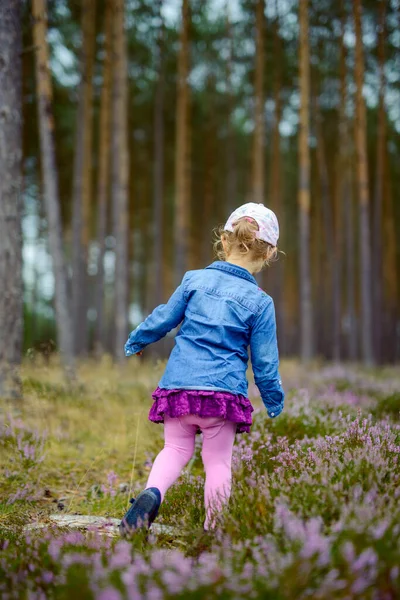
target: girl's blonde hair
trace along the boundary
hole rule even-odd
[[[228,256],[234,252],[238,252],[243,255],[248,254],[253,261],[262,262],[262,267],[267,266],[272,262],[277,259],[278,252],[278,248],[256,237],[256,232],[259,229],[256,221],[248,217],[241,217],[234,225],[233,231],[226,231],[222,226],[215,231],[214,251],[219,260],[226,260]],[[225,241],[226,252],[222,243],[222,239]]]

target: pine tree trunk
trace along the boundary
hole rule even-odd
[[[399,362],[400,357],[400,337],[398,328],[394,327],[393,324],[398,323],[400,316],[400,286],[397,255],[396,252],[396,238],[395,200],[393,195],[392,182],[391,177],[386,177],[383,192],[383,234],[385,242],[382,248],[382,258],[384,318],[382,320],[384,328],[384,337],[382,347],[384,354],[383,358],[386,362],[391,361]],[[385,152],[385,162],[388,162],[388,151],[386,147]]]
[[[67,370],[73,369],[73,345],[72,322],[69,307],[66,270],[64,261],[58,183],[58,176],[55,158],[54,129],[54,120],[52,108],[52,95],[51,80],[49,68],[49,50],[47,40],[47,9],[45,0],[33,0],[32,4],[33,22],[33,36],[36,53],[36,83],[37,89],[41,153],[44,188],[44,196],[47,216],[49,245],[52,258],[55,283],[55,309],[58,343],[62,358]]]
[[[324,136],[324,127],[319,100],[322,89],[321,78],[317,68],[315,73],[314,110],[315,131],[317,143],[316,154],[321,190],[323,228],[325,232],[325,247],[329,249],[326,254],[327,267],[330,273],[325,272],[325,292],[324,297],[328,318],[325,322],[325,335],[324,354],[336,361],[340,360],[341,299],[340,254],[340,205],[337,194],[333,196],[329,174],[327,157]],[[319,41],[318,61],[319,65],[323,64],[322,40]]]
[[[71,313],[73,329],[73,334],[74,354],[78,354],[78,336],[82,340],[81,334],[78,330],[78,324],[82,322],[82,309],[79,304],[81,291],[79,283],[82,285],[83,274],[85,269],[84,263],[81,233],[82,227],[82,174],[83,152],[83,88],[81,84],[78,91],[78,103],[75,120],[74,151],[72,192],[72,258],[71,262],[72,270],[72,277],[69,288],[71,296]]]
[[[341,27],[339,65],[340,91],[340,99],[338,115],[338,124],[339,140],[335,166],[335,183],[333,212],[334,230],[334,240],[336,269],[333,296],[333,317],[334,323],[333,356],[334,361],[340,361],[342,357],[341,339],[342,321],[342,287],[344,283],[343,276],[344,257],[343,248],[344,237],[343,233],[344,227],[345,206],[350,201],[347,197],[349,193],[347,176],[348,170],[347,166],[349,155],[349,143],[348,126],[346,112],[347,93],[346,76],[346,49],[344,44],[345,26],[345,16],[343,0],[341,0],[340,9]]]
[[[313,350],[316,355],[325,355],[327,344],[327,332],[329,325],[325,316],[327,313],[327,299],[329,293],[327,271],[327,258],[326,244],[324,236],[324,217],[321,202],[314,201],[313,209],[310,214],[310,227],[313,232],[310,244],[311,279],[313,282],[313,320],[315,335],[314,347]],[[319,173],[315,172],[314,179],[315,177],[314,189],[317,189],[317,176]]]
[[[105,351],[106,341],[106,333],[104,319],[105,300],[104,285],[104,261],[107,214],[107,204],[109,188],[110,149],[111,85],[111,45],[112,23],[113,16],[111,0],[106,0],[105,5],[104,30],[104,47],[103,76],[100,105],[99,136],[99,159],[97,197],[98,201],[97,214],[97,239],[98,247],[96,293],[96,313],[95,346],[96,355],[100,356]]]
[[[382,340],[382,220],[383,188],[385,176],[386,117],[385,110],[385,75],[384,71],[385,63],[385,32],[386,0],[379,0],[379,21],[378,44],[379,78],[379,93],[378,118],[376,172],[374,204],[373,235],[374,244],[373,259],[373,295],[374,325],[374,345],[377,360],[381,360]]]
[[[318,89],[314,99],[315,127],[317,144],[316,153],[321,189],[322,209],[323,227],[325,231],[325,237],[326,247],[329,249],[327,254],[329,273],[328,279],[326,270],[325,275],[326,293],[325,300],[328,311],[329,317],[326,323],[326,339],[327,343],[324,351],[327,356],[337,361],[340,359],[340,297],[339,256],[337,241],[335,238],[335,212],[331,194],[331,190],[323,136],[323,125],[321,112],[318,97],[320,90]]]
[[[359,231],[360,255],[361,303],[361,324],[362,358],[367,365],[374,362],[372,339],[371,264],[371,245],[369,218],[369,191],[367,153],[366,109],[362,91],[364,80],[364,65],[361,15],[361,0],[353,0],[356,43],[355,58],[356,109],[355,140],[357,160],[357,182],[360,224]]]
[[[354,362],[357,354],[357,332],[355,312],[355,261],[354,256],[355,252],[354,241],[354,202],[352,190],[351,160],[352,148],[348,119],[346,115],[347,95],[347,84],[346,80],[347,68],[347,51],[344,42],[346,19],[346,15],[344,7],[344,0],[341,0],[340,11],[341,25],[340,48],[340,98],[338,132],[339,136],[338,157],[336,168],[337,185],[336,190],[336,245],[339,255],[343,239],[346,260],[344,273],[346,284],[346,298],[345,302],[346,326],[346,339],[347,357]],[[333,300],[337,303],[334,309],[339,316],[340,312],[340,295]],[[334,319],[339,320],[338,316]]]
[[[154,111],[154,169],[153,173],[154,181],[153,216],[153,241],[154,263],[152,276],[154,283],[153,289],[154,293],[152,304],[152,308],[162,303],[164,287],[163,284],[163,234],[164,212],[164,92],[165,86],[164,63],[163,55],[164,51],[164,26],[162,14],[162,0],[158,0],[158,12],[160,20],[160,25],[158,35],[157,55],[158,61],[158,78],[156,87]]]
[[[346,275],[346,298],[347,310],[348,332],[348,338],[347,351],[348,357],[351,361],[355,361],[357,357],[357,351],[358,347],[357,340],[357,330],[355,304],[355,224],[354,222],[355,210],[350,177],[343,183],[343,192],[344,198],[347,202],[344,212],[346,243],[347,264]]]
[[[88,307],[88,290],[87,271],[90,209],[92,192],[92,148],[93,114],[93,74],[95,47],[95,8],[96,0],[83,0],[82,7],[82,34],[81,79],[77,120],[73,194],[73,308],[74,330],[74,349],[77,354],[83,354],[87,353],[88,337],[87,311]]]
[[[269,180],[270,184],[270,205],[277,215],[280,225],[281,231],[285,231],[283,220],[282,191],[282,155],[281,146],[280,125],[282,117],[282,71],[281,67],[282,51],[281,42],[279,34],[279,25],[278,0],[275,3],[276,19],[274,25],[274,61],[273,84],[274,105],[275,107],[270,160],[271,168]],[[272,292],[276,308],[277,326],[279,341],[284,339],[284,315],[282,298],[283,287],[284,263],[281,259],[277,264],[273,266],[272,275]]]
[[[234,94],[232,84],[232,76],[234,56],[234,47],[229,14],[229,0],[226,1],[226,34],[228,42],[228,58],[226,64],[227,94],[227,125],[226,148],[226,199],[224,208],[226,216],[236,208],[237,188],[236,152],[235,150],[235,134],[232,121],[234,108]]]
[[[22,76],[21,53],[22,45],[21,0],[14,0],[8,3],[0,2],[0,279],[1,283],[0,300],[0,397],[19,398],[21,394],[21,385],[19,371],[21,360],[23,325],[22,241],[21,221],[22,215],[22,97],[21,86]]]
[[[282,175],[281,173],[282,167],[280,125],[282,117],[282,100],[281,96],[282,80],[281,65],[280,61],[281,55],[281,49],[279,35],[279,22],[274,23],[274,55],[277,59],[274,63],[274,76],[273,83],[274,105],[275,107],[271,149],[270,195],[272,208],[277,212],[279,218],[282,208]]]
[[[40,335],[40,306],[41,300],[40,287],[41,279],[39,266],[40,266],[41,241],[45,236],[45,227],[43,226],[45,222],[45,210],[44,203],[41,201],[38,206],[38,225],[35,239],[36,255],[37,259],[34,266],[33,275],[34,283],[30,300],[31,312],[31,318],[30,339],[29,346],[34,347]],[[43,191],[41,182],[40,181],[38,191],[41,199],[43,196]],[[24,328],[27,327],[25,323]]]
[[[299,16],[300,32],[300,67],[299,71],[300,91],[299,138],[299,188],[298,197],[300,237],[299,241],[300,251],[300,283],[300,356],[303,361],[307,361],[312,357],[313,347],[311,286],[310,263],[310,170],[309,137],[309,83],[310,79],[309,56],[308,11],[308,0],[300,0]]]
[[[284,283],[284,290],[283,299],[285,315],[284,343],[285,351],[288,355],[293,355],[298,352],[297,343],[299,336],[298,302],[297,303],[298,291],[298,271],[294,262],[295,261],[287,261]],[[292,224],[294,228],[296,226],[295,222],[291,223],[287,223],[288,226]]]
[[[113,69],[114,77],[113,84],[112,107],[113,122],[112,133],[113,137],[112,146],[112,192],[114,223],[114,232],[116,243],[115,294],[115,356],[120,361],[124,356],[124,344],[127,338],[128,330],[128,195],[128,177],[129,157],[127,133],[128,121],[128,107],[127,102],[128,96],[127,61],[126,38],[124,18],[124,0],[115,0],[114,5],[113,44],[113,56],[114,60]]]
[[[141,210],[142,220],[140,225],[141,239],[141,244],[143,251],[142,267],[143,283],[139,282],[139,286],[142,294],[140,305],[144,308],[145,314],[150,314],[152,307],[152,299],[151,282],[150,280],[153,274],[149,268],[149,263],[148,258],[151,254],[152,249],[152,218],[151,193],[150,179],[145,177],[142,186],[143,190],[141,194],[142,198],[142,206]],[[148,155],[147,161],[150,162],[150,155]]]
[[[259,203],[263,203],[264,199],[265,171],[264,166],[265,162],[264,151],[265,122],[264,113],[264,61],[265,57],[264,44],[264,0],[257,0],[256,9],[256,54],[255,77],[255,123],[253,147],[253,201]]]
[[[333,335],[333,304],[332,300],[333,288],[334,252],[332,227],[333,227],[328,169],[326,162],[325,150],[322,129],[322,118],[320,110],[318,95],[319,90],[314,93],[313,103],[316,143],[316,160],[319,180],[321,223],[320,240],[317,250],[318,255],[323,255],[323,259],[318,262],[323,268],[323,276],[319,284],[320,293],[317,294],[320,314],[322,309],[324,315],[329,315],[328,319],[323,322],[324,338],[322,348],[323,352],[328,358],[332,358],[330,350],[332,343]],[[322,251],[322,248],[329,248],[329,252]],[[318,330],[321,335],[319,326]]]
[[[211,245],[212,219],[213,215],[216,216],[217,210],[215,203],[215,191],[214,187],[215,181],[215,175],[214,171],[216,159],[215,148],[215,108],[213,100],[213,96],[215,93],[215,79],[212,73],[208,75],[206,86],[206,100],[207,104],[206,117],[207,120],[204,126],[204,136],[205,140],[204,149],[205,153],[204,158],[204,200],[202,210],[202,216],[203,220],[202,224],[203,242],[202,263],[206,264],[210,261],[212,249]]]
[[[188,81],[189,73],[189,0],[182,0],[182,24],[178,62],[177,102],[176,115],[176,148],[175,171],[175,249],[176,253],[175,268],[175,283],[179,284],[187,265],[187,257],[189,245],[190,195],[189,156],[190,152],[189,141],[189,85]]]

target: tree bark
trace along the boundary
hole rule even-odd
[[[362,31],[362,17],[361,0],[355,0],[353,5],[356,42],[355,55],[355,80],[356,88],[355,109],[356,113],[355,134],[355,139],[357,162],[357,182],[360,224],[359,231],[360,257],[361,301],[361,321],[362,357],[365,363],[371,365],[374,361],[372,339],[371,260],[369,213],[369,200],[366,128],[366,109],[363,94],[364,72],[364,65]]]
[[[226,62],[227,94],[227,125],[226,148],[226,199],[224,209],[226,216],[236,208],[237,188],[236,151],[235,133],[232,121],[234,106],[234,95],[232,83],[232,76],[234,56],[234,46],[229,11],[229,0],[226,1],[226,32],[228,44],[228,58]]]
[[[22,233],[21,229],[22,207],[21,191],[22,183],[22,73],[21,57],[22,41],[21,10],[22,3],[18,0],[14,0],[8,3],[0,2],[0,279],[1,283],[0,302],[0,396],[17,399],[21,394],[21,386],[19,368],[21,362],[23,321],[22,244]]]
[[[128,332],[128,191],[128,175],[129,157],[127,133],[128,121],[128,107],[127,102],[128,94],[126,37],[124,19],[124,0],[115,0],[114,7],[113,42],[114,74],[112,104],[113,126],[112,156],[113,160],[112,167],[113,176],[112,187],[112,194],[114,213],[114,231],[116,243],[115,296],[115,355],[118,361],[124,357],[124,345]]]
[[[45,202],[48,226],[49,245],[52,258],[55,283],[55,308],[58,344],[65,367],[70,372],[74,365],[73,352],[72,322],[69,309],[66,269],[64,260],[58,182],[58,175],[55,158],[54,129],[54,120],[52,106],[52,95],[51,80],[49,68],[49,50],[46,36],[47,32],[47,13],[46,0],[33,0],[32,4],[34,45],[36,50],[36,81],[38,101],[38,112]]]
[[[164,24],[162,14],[162,0],[158,0],[158,13],[160,20],[160,25],[158,35],[157,51],[158,71],[158,77],[156,88],[154,110],[154,167],[153,174],[154,182],[153,186],[154,190],[153,205],[153,250],[154,256],[153,277],[154,285],[153,308],[163,302],[163,233],[164,211],[164,94],[165,86],[164,63],[163,55],[164,51]]]
[[[314,354],[323,356],[326,355],[328,333],[329,325],[326,318],[329,292],[329,278],[327,270],[327,266],[328,258],[325,237],[324,218],[321,201],[314,201],[313,210],[310,211],[310,228],[313,232],[310,242],[310,255],[311,279],[313,282],[312,296],[313,300],[313,324],[315,333],[314,348],[313,347]],[[317,190],[317,179],[319,175],[318,169],[314,170],[314,181],[310,186]]]
[[[357,332],[355,310],[355,267],[354,226],[354,202],[352,190],[353,188],[351,170],[352,141],[349,130],[349,121],[346,114],[347,96],[347,84],[346,80],[347,68],[347,51],[344,42],[346,19],[346,15],[344,7],[344,0],[341,0],[340,9],[341,30],[340,43],[340,98],[338,131],[339,135],[338,152],[338,158],[336,168],[337,183],[336,190],[336,245],[339,254],[343,238],[345,252],[347,259],[345,265],[346,297],[345,301],[346,327],[346,347],[347,357],[354,362],[357,354]],[[335,306],[335,312],[340,313],[340,306]],[[343,222],[343,237],[342,233],[341,221]]]
[[[397,255],[396,254],[396,234],[395,201],[393,194],[392,181],[390,177],[386,177],[383,192],[383,232],[385,243],[382,248],[382,263],[383,299],[384,309],[382,323],[384,326],[384,337],[382,347],[384,351],[383,360],[398,362],[400,358],[400,339],[399,330],[392,325],[399,322],[400,314],[400,286]],[[389,162],[388,151],[385,147],[385,162]]]
[[[190,198],[190,184],[189,161],[190,150],[189,131],[189,85],[188,81],[189,73],[189,0],[182,0],[182,25],[180,37],[180,45],[178,59],[176,126],[175,193],[175,226],[174,230],[175,236],[175,283],[179,284],[186,268],[189,244]]]
[[[309,55],[308,10],[308,0],[300,0],[299,14],[300,34],[300,65],[299,70],[300,92],[299,137],[299,188],[298,197],[300,237],[299,241],[300,271],[300,356],[303,361],[307,361],[312,357],[313,349],[311,283],[310,268],[310,165],[309,142],[309,86],[310,78]]]
[[[95,351],[98,356],[105,352],[106,340],[106,333],[104,319],[105,298],[104,287],[104,261],[107,215],[107,205],[109,189],[110,151],[110,136],[111,132],[110,121],[111,114],[110,110],[111,104],[111,41],[113,13],[111,0],[105,0],[104,32],[104,47],[103,76],[100,105],[99,136],[99,169],[97,193],[98,202],[97,215],[97,239],[98,247],[96,293],[96,317],[95,340]]]
[[[256,54],[255,77],[255,115],[254,119],[255,123],[253,147],[253,201],[259,203],[264,203],[265,169],[264,143],[265,131],[264,102],[265,102],[264,91],[264,62],[265,58],[264,41],[264,0],[257,0],[256,9]]]
[[[282,81],[281,61],[282,53],[281,44],[279,36],[279,21],[277,16],[274,26],[274,55],[276,60],[274,62],[273,84],[274,106],[274,121],[272,137],[271,152],[270,196],[271,204],[276,212],[279,214],[282,208],[282,176],[281,172],[282,168],[281,151],[280,123],[282,118],[282,99],[281,95]],[[278,10],[277,5],[276,1],[276,10]]]
[[[204,149],[204,198],[202,214],[203,219],[202,226],[203,239],[202,256],[202,263],[206,264],[210,261],[212,250],[211,242],[212,222],[213,214],[215,219],[217,211],[215,201],[215,172],[216,152],[215,148],[216,144],[215,135],[215,107],[213,98],[215,93],[215,77],[213,73],[209,71],[206,84],[206,101],[207,105],[206,112],[206,122],[204,125],[204,136],[205,140]],[[212,69],[210,58],[209,60],[209,68]]]
[[[335,238],[335,213],[331,194],[331,190],[323,134],[323,125],[321,112],[319,102],[319,92],[318,85],[314,99],[315,128],[317,144],[316,151],[317,160],[321,189],[322,209],[323,227],[325,231],[325,237],[329,267],[329,281],[326,281],[326,270],[325,273],[325,288],[327,293],[325,298],[325,302],[328,309],[329,318],[326,322],[326,334],[327,343],[324,349],[329,358],[332,358],[337,361],[340,359],[340,292],[339,261],[338,250]]]
[[[88,298],[87,264],[88,256],[90,208],[92,197],[92,154],[93,110],[93,76],[95,45],[95,12],[96,0],[82,0],[82,39],[81,78],[76,127],[76,139],[74,171],[73,200],[73,308],[74,330],[74,348],[76,354],[83,354],[87,353],[88,337],[88,327],[87,320]]]
[[[346,242],[347,265],[346,276],[346,292],[348,341],[347,348],[348,357],[351,361],[355,361],[357,357],[357,333],[355,303],[355,235],[354,216],[355,210],[350,176],[345,173],[346,179],[343,185],[343,195],[345,200],[347,200],[347,204],[344,209],[345,215],[344,214]]]
[[[379,0],[379,20],[378,43],[379,83],[378,121],[377,140],[376,173],[374,203],[373,236],[374,241],[373,264],[373,299],[374,321],[374,345],[377,360],[381,359],[382,341],[382,222],[383,190],[385,176],[386,119],[385,108],[385,75],[384,71],[385,63],[385,34],[386,0]]]
[[[282,197],[282,157],[281,146],[280,125],[282,117],[282,71],[281,67],[282,53],[282,47],[279,32],[280,25],[279,16],[278,0],[276,0],[275,5],[276,17],[273,28],[274,67],[273,76],[274,116],[274,123],[273,128],[270,160],[271,168],[269,180],[270,186],[269,201],[272,208],[277,215],[282,231],[284,231]],[[277,327],[279,341],[285,339],[284,332],[284,315],[282,298],[283,288],[284,262],[280,260],[273,268],[272,291],[276,307]]]

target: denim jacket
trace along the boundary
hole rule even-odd
[[[124,350],[127,357],[142,351],[144,347],[164,337],[168,332],[182,323],[163,376],[159,383],[161,389],[191,389],[225,391],[246,396],[248,388],[246,373],[249,356],[248,351],[249,346],[255,382],[270,417],[278,416],[283,411],[284,395],[278,370],[279,362],[273,299],[260,289],[255,279],[246,269],[226,262],[216,261],[204,269],[187,272],[179,286],[166,304],[158,306],[129,336]]]

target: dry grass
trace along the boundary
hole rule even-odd
[[[156,386],[162,370],[163,364],[150,365],[134,359],[117,368],[107,356],[100,361],[85,361],[78,367],[77,382],[71,386],[64,378],[62,370],[56,360],[46,363],[39,359],[25,364],[23,370],[24,400],[16,405],[7,404],[0,400],[0,411],[18,417],[31,428],[46,434],[45,459],[41,468],[39,487],[48,490],[47,495],[52,499],[66,498],[65,509],[85,511],[90,508],[85,501],[92,487],[107,483],[107,473],[114,471],[118,472],[120,482],[142,482],[147,475],[143,467],[147,452],[155,453],[162,443],[162,428],[148,422],[147,415],[151,401],[151,392]]]

